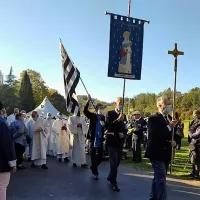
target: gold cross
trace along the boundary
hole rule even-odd
[[[176,58],[180,55],[184,55],[184,52],[179,51],[177,47],[177,43],[175,43],[175,47],[173,51],[167,51],[169,52],[167,53],[172,55]]]

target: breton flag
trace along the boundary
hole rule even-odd
[[[60,45],[62,61],[63,74],[64,80],[64,84],[66,99],[66,105],[67,111],[71,113],[76,115],[80,115],[80,111],[77,97],[75,91],[75,89],[79,81],[80,77],[80,73],[76,67],[75,67],[65,49],[62,43],[62,41],[60,41]]]

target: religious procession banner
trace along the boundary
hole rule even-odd
[[[144,25],[145,21],[143,20],[114,14],[110,14],[110,37],[109,56],[108,73],[108,77],[121,78],[139,80],[141,79],[142,57],[143,51],[143,45]]]

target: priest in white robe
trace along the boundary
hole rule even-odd
[[[47,154],[49,156],[56,156],[56,146],[54,135],[52,128],[53,122],[56,121],[52,118],[51,113],[47,113],[47,119],[46,119],[48,123],[48,126],[49,124],[47,131],[48,129],[48,137],[49,135],[48,139],[48,143]]]
[[[72,156],[73,167],[77,167],[77,165],[81,165],[81,167],[85,168],[89,166],[86,163],[86,154],[85,150],[86,140],[86,135],[88,130],[88,126],[87,125],[84,117],[76,116],[70,116],[68,120],[68,124],[67,124],[69,132],[71,133],[70,138],[71,136],[73,137]]]
[[[32,163],[31,167],[35,167],[36,165],[40,166],[44,169],[48,169],[47,165],[46,164],[46,157],[48,141],[48,133],[47,129],[49,125],[48,126],[47,120],[44,119],[40,117],[39,116],[37,112],[38,111],[33,111],[31,116],[34,121],[34,128],[32,149],[32,153],[31,157]]]
[[[62,162],[64,160],[65,162],[69,162],[69,134],[64,127],[66,126],[66,122],[63,118],[61,113],[58,113],[57,116],[58,117],[54,122],[52,126],[52,131],[53,129],[56,145],[57,160],[58,158],[59,162]]]

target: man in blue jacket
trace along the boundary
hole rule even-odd
[[[13,171],[13,172],[16,171],[16,160],[14,146],[12,138],[5,120],[2,115],[2,104],[0,101],[0,186],[1,184],[0,191],[0,199],[2,200],[6,200],[6,193],[7,187],[9,183],[10,179],[10,172]]]
[[[103,114],[103,105],[99,103],[96,106],[96,113],[93,113],[89,111],[89,104],[91,100],[91,96],[89,94],[88,96],[88,100],[84,108],[84,115],[90,120],[88,134],[87,133],[87,138],[90,142],[91,163],[91,167],[90,168],[94,177],[95,180],[98,180],[99,173],[98,171],[98,167],[100,164],[102,160],[103,148],[104,128],[105,122],[105,118]]]

